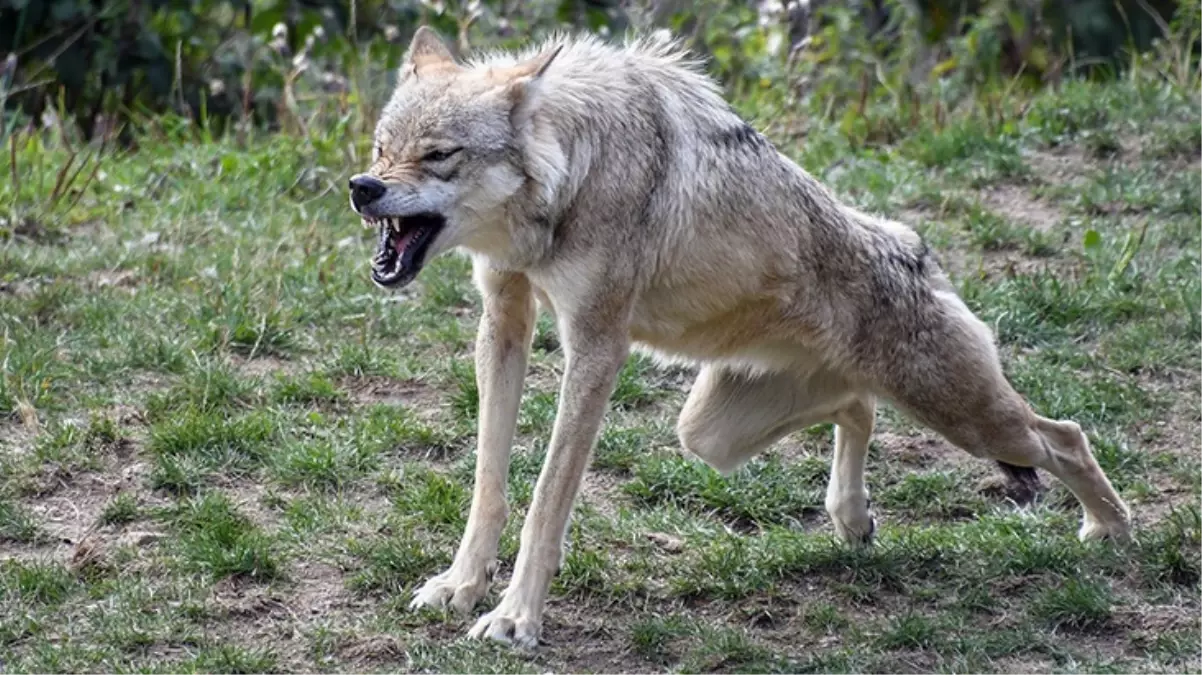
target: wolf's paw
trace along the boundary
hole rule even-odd
[[[829,501],[826,506],[837,534],[848,544],[858,546],[866,546],[872,544],[876,528],[876,521],[869,508],[869,501],[865,498],[853,498],[836,501]]]
[[[537,647],[541,630],[541,619],[519,607],[510,607],[503,597],[497,608],[479,618],[468,634],[472,639],[489,639],[516,646],[531,651]]]
[[[462,573],[453,566],[449,569],[429,579],[415,593],[409,606],[412,611],[425,607],[440,609],[448,607],[462,614],[468,614],[484,596],[487,592],[496,567],[495,561],[478,573]]]
[[[1131,540],[1131,529],[1129,512],[1124,519],[1105,522],[1093,518],[1087,512],[1077,536],[1082,541],[1093,541],[1106,540],[1118,543],[1125,543]]]

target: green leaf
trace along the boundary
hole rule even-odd
[[[1087,249],[1093,249],[1099,247],[1101,244],[1101,237],[1098,231],[1091,228],[1085,232],[1083,240],[1083,246]]]
[[[723,45],[719,45],[711,49],[711,54],[714,59],[720,66],[725,67],[729,65],[732,57],[732,51],[730,47]]]
[[[251,31],[256,34],[263,35],[270,35],[271,31],[275,24],[284,20],[285,14],[283,7],[277,6],[266,10],[255,12],[251,21]]]

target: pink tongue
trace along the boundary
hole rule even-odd
[[[399,253],[403,253],[405,249],[418,233],[418,228],[414,228],[405,233],[398,239],[394,239],[393,242],[395,250]]]

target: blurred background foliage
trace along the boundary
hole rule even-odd
[[[819,114],[843,116],[847,130],[865,140],[886,139],[911,116],[941,116],[958,105],[1004,105],[1002,92],[992,104],[981,92],[1056,85],[1065,77],[1119,77],[1148,50],[1172,48],[1176,52],[1155,62],[1180,65],[1191,78],[1198,49],[1198,4],[1159,0],[769,0],[758,2],[720,2],[713,0],[0,0],[0,101],[4,114],[0,140],[21,128],[61,126],[85,139],[117,137],[127,145],[136,142],[138,129],[179,118],[208,134],[249,133],[258,129],[303,131],[315,124],[369,127],[386,95],[407,41],[419,23],[431,24],[463,50],[518,45],[556,30],[585,29],[614,38],[630,30],[670,30],[702,55],[732,93],[792,106],[808,100]],[[872,102],[888,100],[888,114],[873,118]]]

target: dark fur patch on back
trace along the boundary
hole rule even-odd
[[[666,111],[653,86],[647,84],[645,88],[651,107],[650,121],[653,127],[655,145],[652,152],[651,164],[648,168],[650,184],[647,186],[646,197],[641,207],[640,215],[644,223],[648,223],[652,217],[652,209],[656,198],[667,179],[672,161],[671,145],[669,140],[670,128],[666,121]]]
[[[909,305],[919,302],[931,291],[925,281],[928,272],[929,250],[924,242],[918,250],[911,250],[888,242],[883,247],[885,251],[872,268],[870,272],[874,300],[883,308],[888,308],[897,303]]]
[[[904,270],[914,276],[921,277],[925,275],[926,269],[926,252],[925,245],[923,250],[918,252],[902,251],[892,251],[886,255],[887,264],[891,265],[896,268]]]
[[[933,249],[923,239],[919,252],[919,256],[924,262],[924,274],[930,278],[940,277],[945,274],[945,269],[938,253]],[[940,290],[949,290],[948,282],[946,278],[942,278],[936,283],[935,287]]]
[[[756,149],[768,147],[768,140],[748,124],[744,123],[739,125],[716,132],[713,136],[714,143],[729,149],[737,149],[741,147],[748,147]]]
[[[883,330],[893,334],[892,343],[916,345],[924,331],[931,328],[920,319],[925,313],[916,311],[928,304],[934,289],[930,281],[930,273],[935,266],[925,242],[913,248],[881,232],[873,232],[868,235],[874,239],[871,247],[877,251],[877,255],[867,261],[864,278],[867,294],[872,304],[865,307],[859,319],[853,341],[856,346],[877,345],[871,349],[886,350],[869,359],[892,358],[884,355],[894,347],[879,340]],[[897,334],[898,329],[905,330],[904,334]],[[908,317],[899,321],[898,315]]]

